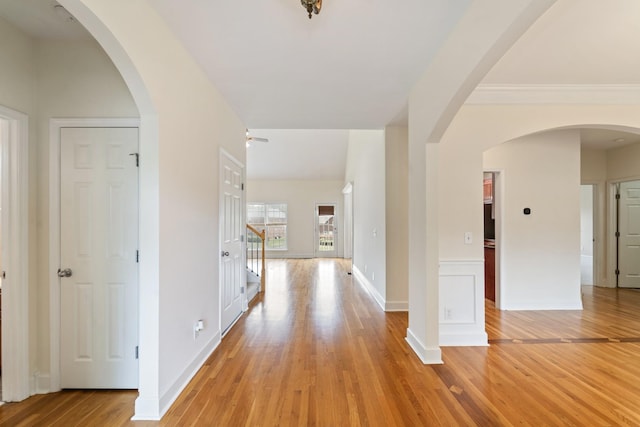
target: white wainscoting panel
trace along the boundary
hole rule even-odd
[[[439,304],[440,346],[488,346],[488,339],[485,329],[484,290],[484,260],[448,260],[440,261],[439,284]]]

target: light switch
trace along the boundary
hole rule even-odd
[[[464,243],[468,245],[473,243],[473,237],[472,232],[465,232],[464,237]]]

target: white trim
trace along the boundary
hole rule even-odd
[[[473,259],[471,260],[441,260],[439,270],[439,305],[441,312],[439,316],[439,346],[488,346],[488,337],[485,331],[484,290],[484,259]],[[447,319],[449,309],[453,313],[451,317]],[[456,291],[451,291],[448,287],[455,287]]]
[[[241,169],[242,181],[243,185],[246,186],[246,169],[244,164],[238,160],[224,148],[220,147],[218,166],[218,192],[219,216],[218,221],[219,225],[218,230],[218,247],[216,253],[220,253],[222,246],[222,241],[224,221],[224,207],[222,197],[224,189],[221,175],[223,170],[223,160],[226,158],[237,165]],[[224,333],[228,333],[244,312],[248,311],[247,286],[246,263],[246,215],[246,190],[243,188],[241,192],[241,200],[240,205],[244,208],[241,213],[241,221],[244,237],[241,244],[241,260],[242,264],[240,281],[242,287],[246,290],[242,293],[241,302],[241,313],[229,326]],[[218,282],[219,284],[219,325],[222,330],[222,321],[223,303],[224,299],[222,294],[223,290],[222,281],[222,259],[219,258],[218,270],[219,274]]]
[[[636,105],[640,96],[640,84],[606,84],[598,85],[586,84],[540,84],[506,85],[480,84],[469,96],[465,104],[470,105],[501,104],[597,104]]]
[[[552,305],[547,302],[540,303],[534,302],[530,302],[511,304],[503,310],[512,311],[539,311],[543,310],[548,311],[575,310],[583,310],[583,307],[581,301],[574,302],[569,301],[565,302],[554,302]]]
[[[353,255],[353,182],[347,182],[342,190],[343,194],[343,237],[343,257],[346,259],[352,259]]]
[[[132,419],[133,421],[140,420],[153,420],[157,421],[161,419],[175,401],[211,355],[217,348],[221,342],[221,336],[219,330],[185,369],[175,382],[161,395],[159,400],[141,400],[139,397],[136,403],[136,412]]]
[[[421,361],[425,364],[443,364],[441,350],[439,347],[433,348],[427,348],[416,336],[408,327],[407,329],[407,335],[405,339],[409,345],[413,350]]]
[[[265,258],[268,259],[313,259],[314,255],[311,253],[304,254],[300,254],[282,253],[287,251],[285,250],[266,250],[265,253]]]
[[[352,265],[352,275],[356,280],[374,299],[385,312],[404,312],[408,311],[408,301],[386,301],[386,300],[366,277],[355,265]]]
[[[6,123],[5,135],[9,140],[2,144],[2,186],[6,191],[2,196],[5,204],[3,215],[2,246],[4,255],[2,269],[6,271],[10,286],[4,286],[2,298],[2,359],[4,370],[2,377],[2,400],[7,401],[20,401],[30,396],[31,392],[29,373],[29,362],[30,358],[29,347],[30,336],[29,319],[29,214],[29,151],[28,116],[12,109],[0,106],[0,116]]]
[[[60,391],[60,295],[59,278],[56,272],[60,266],[60,145],[61,141],[60,134],[62,128],[123,127],[140,128],[140,118],[51,118],[49,124],[49,255],[49,287],[50,353],[50,392]],[[140,303],[145,299],[140,297]]]
[[[617,206],[615,198],[615,186],[623,182],[635,181],[640,180],[640,176],[632,176],[614,180],[608,180],[606,183],[606,188],[609,194],[606,196],[608,208],[608,221],[606,234],[609,238],[606,244],[607,246],[607,255],[608,265],[606,269],[607,287],[615,288],[618,287],[615,273],[616,267],[616,243],[617,245],[615,234],[616,230],[617,214],[616,210]]]
[[[160,419],[167,412],[175,401],[211,355],[217,348],[221,342],[220,332],[218,331],[203,349],[183,371],[183,373],[166,392],[162,393],[159,401],[160,407]],[[137,413],[133,419],[148,419],[139,416]]]
[[[408,310],[408,301],[386,301],[384,309],[385,312],[407,312]]]
[[[339,237],[339,230],[337,226],[340,216],[338,213],[338,202],[329,202],[325,203],[321,202],[315,202],[314,209],[314,218],[313,222],[314,226],[314,258],[334,258],[338,257]],[[334,231],[333,233],[334,239],[333,251],[321,252],[319,249],[319,242],[320,238],[319,233],[319,213],[318,206],[334,206]]]
[[[376,302],[384,311],[385,307],[385,300],[382,296],[374,286],[358,268],[355,264],[352,267],[352,274],[356,281],[361,284],[373,298]]]

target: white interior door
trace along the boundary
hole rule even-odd
[[[316,204],[315,211],[316,225],[316,238],[315,251],[316,257],[337,257],[337,219],[338,221],[337,214],[336,204]]]
[[[618,243],[618,266],[619,270],[618,281],[618,286],[625,288],[640,288],[640,181],[631,181],[621,183],[619,192],[620,196],[619,205],[619,231],[620,235]]]
[[[221,183],[220,206],[221,241],[220,268],[221,298],[222,303],[221,312],[221,327],[224,334],[241,314],[243,305],[242,299],[244,286],[243,285],[243,248],[242,239],[243,231],[246,227],[244,223],[242,195],[243,187],[243,168],[226,154],[222,152],[221,156],[220,179]]]
[[[61,270],[60,277],[61,319],[60,383],[62,388],[138,388],[137,344],[138,340],[138,253],[138,184],[137,157],[129,154],[137,152],[139,131],[135,128],[62,128],[61,133],[61,225]]]

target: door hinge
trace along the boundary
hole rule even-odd
[[[618,269],[615,270],[615,274],[616,276],[620,275],[620,270]]]
[[[244,235],[240,235],[240,241],[243,242],[244,242]]]
[[[620,232],[618,231],[615,232],[615,237],[619,238],[620,236]]]
[[[245,288],[243,285],[240,290],[242,295],[243,294],[245,293]]]
[[[139,250],[136,250],[136,263],[139,263]]]
[[[136,166],[137,167],[139,167],[139,153],[131,153],[128,155],[133,156],[135,156]]]
[[[616,200],[620,200],[621,196],[619,193],[615,195]]]
[[[136,346],[135,349],[135,359],[139,359],[139,346]]]
[[[2,271],[0,276],[2,280],[6,279],[6,271]]]
[[[241,190],[244,190],[244,183],[242,183],[241,186]]]

